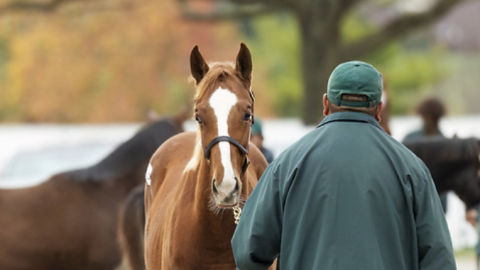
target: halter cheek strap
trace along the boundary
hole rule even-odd
[[[211,150],[213,146],[220,142],[225,141],[230,143],[234,145],[244,154],[245,154],[245,159],[244,164],[242,168],[242,176],[246,171],[250,162],[249,158],[248,157],[248,149],[246,148],[240,143],[236,140],[231,137],[227,136],[220,136],[213,139],[204,150],[204,157],[207,161],[208,165],[210,165],[210,158]]]
[[[252,91],[251,92],[251,88],[249,92],[250,98],[251,98],[253,103],[255,102],[255,97]],[[254,106],[252,106],[252,123],[251,123],[253,126],[254,122]]]

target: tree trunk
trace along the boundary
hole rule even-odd
[[[324,93],[326,93],[329,75],[340,61],[338,43],[338,34],[336,25],[328,25],[328,23],[319,19],[309,18],[305,16],[299,16],[302,38],[302,60],[304,88],[304,105],[302,115],[302,121],[307,125],[318,124],[323,118],[323,111],[322,98]]]

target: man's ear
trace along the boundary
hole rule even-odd
[[[328,105],[328,101],[329,102],[327,98],[327,94],[324,94],[323,97],[323,108],[324,106],[323,114],[324,116],[328,116],[330,113]]]
[[[192,51],[191,53],[190,60],[191,73],[196,82],[197,86],[208,71],[209,67],[208,65],[205,61],[198,48],[198,46],[195,46]]]
[[[383,102],[380,102],[378,106],[377,110],[375,114],[375,119],[379,122],[381,122],[381,115],[383,108]]]

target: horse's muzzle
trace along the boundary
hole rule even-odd
[[[231,207],[237,205],[239,200],[240,188],[238,179],[235,176],[235,185],[233,189],[224,189],[221,184],[219,187],[216,186],[216,182],[215,178],[212,182],[212,190],[215,198],[216,204],[220,207]]]

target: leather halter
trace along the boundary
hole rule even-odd
[[[213,139],[204,150],[204,156],[207,161],[208,165],[210,165],[210,158],[211,150],[213,146],[222,141],[225,141],[230,143],[234,145],[244,154],[245,154],[245,160],[244,164],[242,168],[242,176],[246,171],[250,162],[248,155],[248,149],[246,148],[240,143],[236,140],[231,137],[227,136],[220,136]]]
[[[250,163],[250,160],[248,156],[248,144],[246,148],[239,142],[231,137],[227,136],[220,136],[213,139],[204,150],[204,157],[207,161],[207,163],[210,167],[210,158],[211,150],[213,146],[222,141],[225,141],[236,146],[244,155],[245,153],[245,159],[244,164],[242,167],[242,175],[244,175]],[[249,94],[251,98],[253,103],[255,102],[255,98],[253,93],[250,88]],[[254,122],[254,113],[253,109],[254,107],[252,103],[252,126]]]

